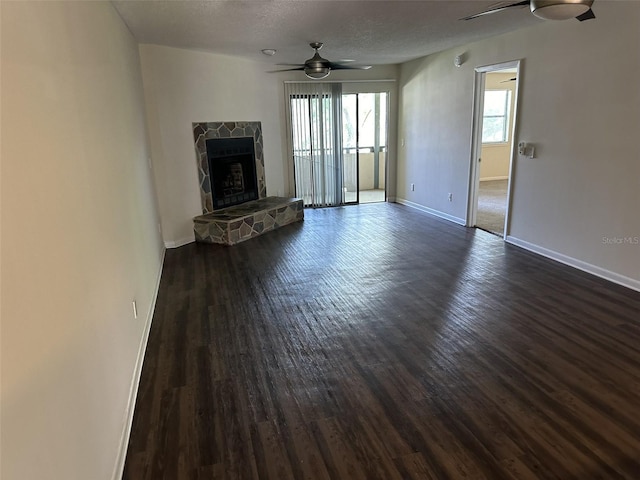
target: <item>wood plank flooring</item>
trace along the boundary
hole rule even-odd
[[[168,251],[144,364],[124,475],[126,480],[227,479],[372,479],[573,480],[640,479],[640,294],[506,244],[487,232],[461,227],[392,203],[306,211],[304,221],[233,247],[193,244]]]

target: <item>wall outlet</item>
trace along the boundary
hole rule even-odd
[[[452,202],[452,193],[448,193],[448,201],[451,202]]]
[[[411,183],[410,186],[411,191],[415,191],[415,184],[413,183]]]
[[[133,300],[132,303],[133,315],[134,319],[137,319],[138,315],[137,306],[136,300]]]

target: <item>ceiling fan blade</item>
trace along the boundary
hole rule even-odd
[[[274,65],[280,66],[284,66],[299,67],[303,67],[306,65],[304,64],[283,63],[278,63]]]
[[[368,65],[347,65],[332,63],[329,65],[332,71],[333,70],[348,70],[352,69],[359,70],[366,70],[372,68],[372,66]]]
[[[500,83],[506,83],[514,81],[516,81],[516,77],[511,78],[506,80],[501,81]]]
[[[581,22],[587,20],[594,19],[596,18],[591,8],[588,11],[576,17],[575,18]]]
[[[305,67],[303,66],[299,66],[301,67],[298,67],[286,69],[271,71],[266,72],[268,73],[274,73],[290,71],[301,71],[305,69]]]
[[[501,5],[476,14],[461,18],[460,20],[471,20],[479,17],[498,12],[514,7],[525,6],[529,6],[529,0],[526,0],[514,3],[505,5]]]

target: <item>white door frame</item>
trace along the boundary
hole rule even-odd
[[[482,149],[482,128],[484,105],[485,78],[487,73],[507,69],[516,68],[516,79],[512,129],[511,134],[511,149],[509,165],[506,212],[503,239],[506,239],[509,232],[511,199],[512,195],[512,180],[514,169],[514,160],[517,153],[517,144],[516,140],[517,116],[522,60],[514,60],[501,63],[476,67],[474,81],[473,99],[471,155],[469,173],[469,187],[466,223],[466,227],[472,227],[476,225],[480,174],[479,162]]]

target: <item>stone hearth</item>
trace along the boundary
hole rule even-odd
[[[233,245],[271,231],[288,224],[303,220],[304,216],[303,199],[276,197],[268,197],[263,199],[244,203],[199,216],[194,218],[194,230],[196,241],[200,242]]]

